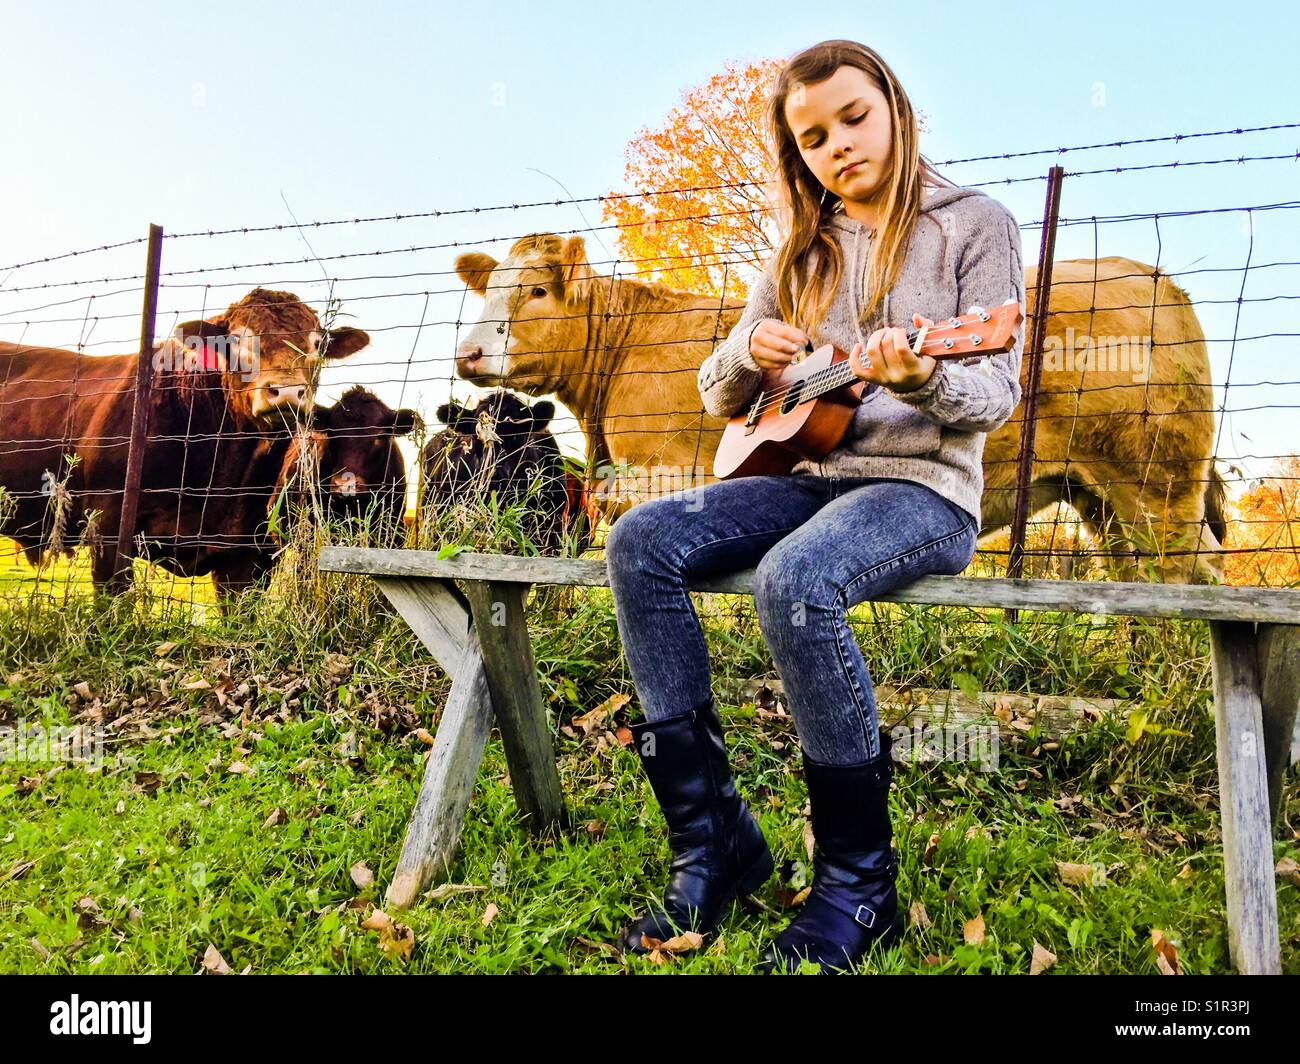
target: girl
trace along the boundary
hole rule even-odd
[[[700,367],[698,383],[704,406],[714,416],[732,416],[754,395],[764,370],[784,366],[809,343],[850,349],[854,372],[867,383],[845,439],[821,461],[802,460],[787,476],[756,476],[718,482],[639,505],[622,516],[608,536],[606,555],[620,635],[647,721],[633,727],[634,745],[667,821],[673,858],[663,902],[623,932],[623,949],[645,953],[645,938],[667,939],[684,929],[709,934],[735,895],[756,891],[775,866],[761,829],[734,787],[710,683],[707,650],[686,587],[690,581],[756,566],[755,603],[762,633],[778,669],[799,736],[816,846],[813,887],[799,914],[764,952],[764,970],[794,967],[805,957],[823,970],[847,968],[877,942],[894,942],[902,928],[887,800],[892,768],[889,736],[878,729],[872,679],[845,617],[848,608],[927,574],[958,574],[972,559],[979,525],[984,438],[1008,419],[1019,401],[1023,325],[1006,355],[939,362],[908,350],[903,325],[920,325],[1025,296],[1019,230],[1007,208],[979,192],[951,185],[919,154],[916,117],[907,95],[884,60],[864,44],[832,39],[787,61],[777,80],[766,117],[777,163],[783,239],[734,329]]]

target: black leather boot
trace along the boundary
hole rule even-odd
[[[762,971],[795,970],[806,956],[825,974],[857,962],[879,941],[885,949],[901,936],[903,922],[895,885],[897,862],[892,850],[888,795],[892,775],[891,740],[882,730],[880,755],[874,760],[855,766],[823,765],[804,755],[805,778],[808,786],[815,843],[814,876],[811,891],[798,916],[768,947],[759,966]]]
[[[662,905],[639,918],[620,935],[623,952],[648,953],[641,936],[665,941],[686,930],[706,934],[714,931],[725,909],[737,895],[751,893],[764,883],[774,870],[774,860],[761,829],[734,786],[716,707],[712,699],[684,715],[632,725],[633,742],[668,825],[673,858]]]

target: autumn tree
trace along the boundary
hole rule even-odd
[[[620,193],[605,201],[604,219],[619,226],[619,252],[625,264],[620,273],[667,284],[672,288],[744,298],[748,290],[745,267],[760,270],[777,238],[769,196],[770,163],[765,146],[764,115],[767,95],[782,64],[771,60],[742,66],[731,65],[702,85],[690,90],[657,128],[642,128],[626,147],[625,187],[637,194]]]
[[[1227,556],[1225,578],[1228,584],[1279,587],[1300,587],[1300,456],[1289,456],[1276,461],[1271,474],[1259,480],[1232,506],[1234,520],[1229,527],[1228,548],[1234,552]]]

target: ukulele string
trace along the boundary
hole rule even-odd
[[[761,415],[784,400],[796,386],[792,384],[767,393],[763,393],[760,405],[750,407],[749,416]],[[806,390],[824,374],[828,374],[840,367],[849,368],[850,364],[847,360],[824,368],[797,385]],[[955,324],[946,321],[942,326],[938,324],[927,327],[927,341],[931,334],[947,330],[953,331],[970,326],[970,322]],[[907,344],[909,348],[914,344],[920,329],[906,333]],[[826,393],[817,391],[817,396]],[[848,384],[855,378],[850,377]]]

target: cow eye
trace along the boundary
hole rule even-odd
[[[532,296],[535,298],[544,298],[549,294],[548,290],[544,287],[539,286],[532,289]]]

